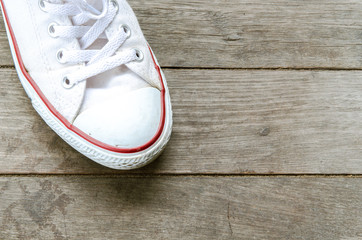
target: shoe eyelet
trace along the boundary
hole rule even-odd
[[[133,49],[135,50],[136,61],[140,62],[141,61],[142,61],[144,57],[143,52],[137,49]]]
[[[59,63],[64,64],[67,62],[63,59],[64,54],[63,54],[65,50],[66,49],[59,49],[56,54],[56,58]]]
[[[47,12],[45,9],[45,3],[44,2],[46,1],[42,0],[39,0],[38,3],[39,7],[43,12]]]
[[[49,24],[48,28],[48,32],[50,36],[54,38],[58,38],[60,36],[57,36],[55,32],[55,28],[53,27],[58,26],[58,24],[53,22]]]
[[[119,29],[123,31],[127,34],[127,38],[129,38],[131,35],[131,31],[128,25],[124,24],[123,24],[119,26]]]
[[[62,85],[65,89],[69,89],[73,87],[75,84],[70,81],[66,75],[65,77],[63,77],[62,81]]]
[[[116,8],[116,12],[118,12],[119,8],[119,6],[117,0],[110,0],[109,3],[110,3]]]

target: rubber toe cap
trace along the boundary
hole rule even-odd
[[[143,145],[150,141],[156,134],[159,127],[161,116],[161,94],[159,90],[155,88],[148,87],[137,90],[125,95],[120,96],[116,96],[110,100],[103,102],[85,110],[75,119],[73,125],[100,142],[120,148],[135,148]]]

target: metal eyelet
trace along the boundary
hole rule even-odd
[[[45,7],[45,5],[44,0],[39,0],[38,3],[39,7],[42,11],[46,12]]]
[[[70,81],[66,75],[62,80],[62,85],[65,89],[69,89],[73,87],[75,84]]]
[[[109,2],[115,7],[117,12],[118,12],[119,8],[119,6],[117,0],[110,0]]]
[[[65,49],[59,49],[56,54],[56,58],[59,63],[64,64],[67,62],[63,59]]]
[[[51,37],[56,38],[58,37],[55,32],[55,28],[53,27],[58,26],[58,24],[53,22],[49,24],[48,28],[48,32]]]
[[[124,31],[127,35],[127,37],[128,39],[131,35],[131,31],[128,25],[124,24],[123,24],[121,25],[120,25],[119,29]]]
[[[140,62],[141,61],[142,61],[144,57],[143,52],[137,49],[133,49],[135,50],[136,61]]]

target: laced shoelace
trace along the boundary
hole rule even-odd
[[[143,56],[142,52],[136,49],[131,49],[125,50],[120,53],[115,53],[131,34],[130,28],[126,25],[121,25],[115,33],[107,34],[105,31],[116,15],[118,10],[117,2],[113,0],[102,0],[103,8],[102,13],[89,4],[84,0],[68,0],[63,3],[51,3],[44,0],[39,0],[39,7],[44,11],[50,14],[61,16],[66,16],[70,18],[73,24],[72,26],[62,26],[55,23],[51,23],[48,28],[49,33],[53,38],[61,37],[59,38],[78,39],[80,46],[80,50],[72,50],[60,49],[55,56],[60,63],[79,64],[85,64],[84,67],[69,74],[62,79],[63,86],[66,88],[71,88],[78,83],[96,75],[132,61],[138,61],[142,60]],[[88,49],[97,39],[105,39],[109,41],[99,50]],[[95,21],[92,26],[83,25],[91,20]]]

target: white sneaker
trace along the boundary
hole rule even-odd
[[[116,169],[131,169],[143,166],[155,159],[163,149],[170,138],[172,125],[172,114],[170,98],[166,80],[154,56],[143,35],[133,11],[125,0],[0,0],[11,50],[20,80],[34,107],[49,126],[72,147],[91,159],[105,166]]]

